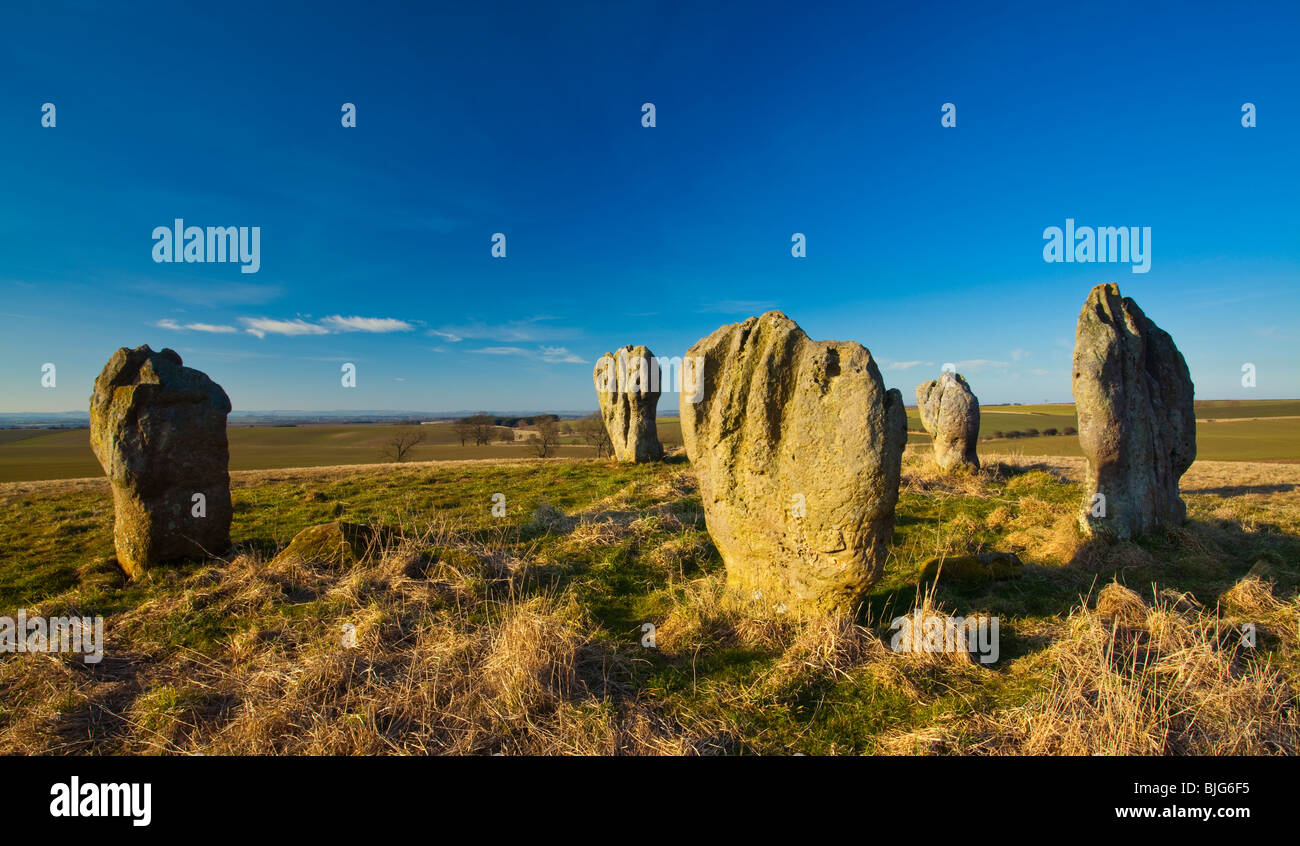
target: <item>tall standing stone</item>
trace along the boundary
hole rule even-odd
[[[110,480],[115,502],[114,539],[119,563],[133,579],[158,562],[228,551],[232,508],[229,482],[226,419],[232,404],[223,389],[202,372],[183,366],[180,356],[169,348],[156,353],[147,344],[134,349],[121,348],[112,356],[95,382],[90,404],[90,446]]]
[[[783,313],[775,311],[721,328],[695,344],[683,360],[697,369],[695,395],[681,394],[680,417],[685,444],[698,478],[708,529],[726,565],[729,582],[776,611],[852,610],[882,571],[893,529],[902,454],[907,439],[905,407],[899,390],[887,390],[871,353],[857,342],[813,341]]]
[[[1169,335],[1147,318],[1132,299],[1121,297],[1118,286],[1112,283],[1093,287],[1080,314],[1076,331],[1072,386],[1079,423],[1079,440],[1087,462],[1081,526],[1087,535],[1115,539],[1127,539],[1184,522],[1187,512],[1179,493],[1179,479],[1196,458],[1193,386],[1186,363]]]
[[[598,361],[593,373],[601,416],[613,446],[614,456],[619,461],[640,463],[662,459],[664,454],[657,432],[656,415],[660,393],[658,361],[647,347],[627,345],[613,353],[607,353]]]
[[[937,465],[945,471],[962,468],[978,471],[980,464],[976,448],[980,424],[979,404],[962,375],[944,370],[938,380],[931,380],[918,386],[916,392],[919,413],[923,427],[932,437],[934,454]]]

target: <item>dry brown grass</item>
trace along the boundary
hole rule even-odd
[[[1239,580],[1249,560],[1197,599],[1167,587],[1151,599],[1113,583],[1069,609],[1095,571],[1159,566],[1149,550],[1137,544],[1082,545],[1072,511],[1043,479],[1078,477],[1079,460],[1002,457],[975,475],[940,475],[925,458],[908,455],[903,490],[955,505],[914,537],[906,559],[975,552],[989,530],[1045,573],[1082,572],[1051,610],[1014,623],[1027,652],[991,668],[962,653],[894,653],[888,645],[887,619],[800,618],[756,606],[727,587],[723,571],[701,567],[715,554],[689,501],[696,489],[688,470],[634,482],[569,513],[538,506],[531,527],[555,530],[546,543],[496,541],[443,520],[408,515],[405,526],[346,570],[282,560],[250,548],[179,577],[161,573],[144,600],[113,617],[103,665],[37,654],[8,655],[0,664],[0,753],[319,754],[692,754],[753,748],[755,726],[776,733],[767,716],[808,707],[860,706],[874,719],[891,709],[908,715],[866,740],[848,735],[854,749],[897,754],[1295,754],[1300,751],[1300,601],[1271,581],[1269,561]],[[1213,573],[1223,549],[1247,532],[1300,534],[1295,492],[1300,466],[1199,462],[1183,480],[1194,522],[1167,540],[1202,573]],[[571,555],[615,569],[633,561],[663,575],[650,598],[672,600],[657,621],[658,652],[652,661],[616,626],[599,624],[557,575]],[[176,647],[177,630],[215,615],[239,624],[202,651]],[[949,613],[933,585],[908,586],[884,616]],[[330,478],[330,468],[236,474],[236,484]],[[762,750],[797,750],[806,732],[802,721],[793,731]],[[45,615],[79,613],[66,597],[28,610]],[[1253,622],[1264,650],[1240,646],[1240,626]],[[652,684],[637,685],[637,670],[656,663]],[[344,624],[355,632],[356,647],[343,645]]]
[[[687,582],[667,618],[657,628],[658,648],[668,655],[690,654],[707,647],[743,645],[773,649],[786,647],[798,628],[798,622],[787,616],[775,614],[764,606],[755,603],[727,584],[724,576],[718,574]]]
[[[989,457],[978,472],[944,472],[936,466],[927,448],[910,448],[904,458],[901,491],[923,496],[942,505],[948,501],[967,501],[974,498],[998,503],[981,525],[959,511],[939,527],[940,535],[937,546],[927,554],[934,556],[964,555],[980,551],[976,536],[980,529],[987,527],[1003,533],[1004,550],[1025,554],[1036,563],[1061,565],[1072,561],[1083,542],[1077,527],[1077,518],[1073,509],[1037,498],[1031,492],[1045,480],[1075,480],[1083,467],[1070,459],[1006,456]],[[989,492],[1000,487],[1005,490],[1004,496]]]
[[[103,674],[45,655],[21,655],[0,666],[1,679],[42,703],[0,730],[0,747],[9,752],[76,751],[75,730],[94,720],[116,721],[121,752],[195,754],[689,754],[736,736],[737,727],[702,716],[684,725],[613,681],[626,657],[592,640],[583,610],[559,597],[511,598],[510,575],[497,574],[489,598],[474,598],[483,572],[459,560],[435,564],[439,578],[426,582],[406,576],[410,542],[394,544],[351,573],[328,576],[298,572],[293,588],[324,591],[339,601],[339,612],[314,631],[245,628],[215,657],[191,653],[138,664],[120,657]],[[885,754],[1294,754],[1300,751],[1300,712],[1292,680],[1239,646],[1239,621],[1250,620],[1294,650],[1300,602],[1279,600],[1262,580],[1249,576],[1222,595],[1222,614],[1171,595],[1150,603],[1118,584],[1108,585],[1061,623],[1049,648],[1010,672],[1044,674],[1043,690],[1025,705],[886,734],[877,745]],[[836,615],[806,620],[759,616],[716,575],[689,583],[685,596],[659,630],[660,649],[683,656],[725,642],[767,649],[778,656],[745,694],[749,708],[780,702],[812,684],[870,679],[924,704],[934,698],[933,685],[994,672],[962,654],[893,653],[873,630]],[[262,561],[245,555],[223,570],[199,575],[178,602],[197,602],[204,593],[250,612],[277,601],[285,587]],[[345,620],[356,627],[357,648],[343,648],[337,634]],[[920,593],[915,606],[927,614],[945,614],[931,593]],[[47,729],[71,710],[83,715],[81,723],[61,721],[61,736]],[[132,666],[150,666],[147,677],[133,673]]]
[[[1082,605],[1069,616],[1052,646],[1022,669],[1047,671],[1048,683],[1023,707],[976,715],[962,725],[953,721],[892,735],[881,742],[884,750],[905,754],[918,751],[1027,755],[1292,755],[1300,753],[1300,709],[1293,680],[1240,645],[1240,631],[1234,621],[1200,609],[1174,607],[1176,598],[1162,597],[1150,604],[1124,586],[1112,583],[1099,592],[1094,609]],[[1254,619],[1283,619],[1296,611],[1295,603],[1282,603],[1257,582],[1247,579],[1228,593],[1247,604]]]
[[[66,714],[78,711],[86,720],[114,722],[112,751],[133,753],[224,754],[688,754],[691,738],[613,680],[623,655],[592,641],[582,611],[561,596],[516,597],[523,570],[493,564],[505,557],[444,529],[415,538],[399,538],[367,555],[361,566],[340,574],[294,561],[275,566],[249,553],[192,577],[183,590],[143,604],[115,622],[115,635],[147,650],[138,663],[115,658],[100,669],[43,655],[21,655],[0,665],[0,684],[34,702],[42,698],[33,691],[59,691],[59,696],[16,715],[0,729],[0,750],[28,754],[82,749]],[[186,606],[214,606],[251,621],[214,654],[148,652],[149,624]],[[268,625],[270,611],[292,593],[326,597],[333,614],[296,625]],[[418,565],[428,576],[412,578],[416,550],[435,546],[465,552]],[[355,626],[356,647],[343,645],[343,625]]]

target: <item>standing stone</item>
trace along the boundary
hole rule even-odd
[[[949,471],[959,467],[978,471],[980,464],[976,449],[980,423],[979,403],[966,381],[959,373],[944,371],[938,380],[932,380],[919,385],[916,390],[919,413],[923,427],[932,437],[935,461],[942,470]]]
[[[156,353],[147,344],[132,350],[123,347],[114,354],[96,380],[90,403],[90,438],[93,451],[111,482],[115,505],[114,538],[119,563],[132,579],[159,562],[228,551],[232,506],[229,483],[226,420],[232,404],[223,389],[202,372],[183,366],[180,356],[169,348]]]
[[[1186,363],[1169,335],[1148,319],[1132,299],[1122,298],[1116,283],[1093,287],[1078,318],[1074,353],[1072,387],[1079,423],[1079,441],[1088,463],[1080,523],[1086,535],[1115,539],[1127,539],[1184,522],[1187,512],[1179,494],[1179,479],[1196,458],[1193,386]]]
[[[602,419],[613,446],[614,456],[619,461],[640,463],[662,459],[664,454],[657,432],[656,414],[660,393],[659,379],[660,373],[657,360],[647,347],[627,345],[619,349],[617,354],[607,353],[598,361],[593,374]]]
[[[708,529],[726,565],[729,583],[776,611],[812,612],[853,609],[881,573],[893,531],[902,453],[907,439],[905,407],[898,389],[887,390],[871,353],[857,342],[813,341],[783,313],[775,311],[721,328],[695,344],[683,360],[695,368],[695,399],[683,392],[679,415],[687,451],[697,473]]]

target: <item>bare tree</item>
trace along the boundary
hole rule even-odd
[[[553,415],[539,415],[535,420],[537,432],[536,437],[530,442],[536,450],[539,457],[546,457],[559,443],[559,437],[558,418]]]
[[[497,436],[497,440],[504,443],[513,443],[515,440],[515,433],[513,429],[508,427],[502,427],[498,429]]]
[[[468,418],[458,420],[453,424],[453,428],[461,446],[465,446],[467,442],[473,438],[473,424],[469,422]]]
[[[398,430],[386,443],[383,452],[384,457],[394,462],[402,462],[413,447],[424,441],[426,433],[417,427]]]
[[[496,427],[494,418],[488,414],[480,413],[467,418],[465,422],[470,424],[473,438],[476,445],[488,445],[491,441]]]
[[[613,446],[603,420],[600,415],[596,413],[580,419],[575,424],[578,432],[583,438],[586,443],[595,447],[597,458],[607,457],[613,454]]]

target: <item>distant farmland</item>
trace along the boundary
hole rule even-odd
[[[233,426],[228,429],[232,470],[246,470],[382,463],[385,444],[398,432],[413,427],[382,424],[356,424],[350,425],[258,426]],[[88,429],[0,429],[0,482],[93,477],[104,475],[90,448]],[[461,446],[449,422],[418,426],[426,440],[411,450],[407,461],[523,458],[537,455],[531,446],[521,442]],[[578,437],[562,436],[563,444],[554,454],[563,457],[595,457],[594,449],[579,442]],[[659,420],[660,438],[668,447],[682,445],[680,427],[676,419]],[[526,435],[526,428],[517,432]]]
[[[1283,462],[1300,462],[1300,400],[1248,401],[1196,401],[1198,458],[1206,460]],[[1049,436],[1040,433],[1052,428],[1062,433],[1067,426],[1078,428],[1073,404],[1050,404],[1046,405],[990,406],[982,408],[979,451],[983,454],[1082,456],[1076,435],[1061,434]],[[929,436],[919,433],[922,428],[915,409],[909,409],[909,443],[929,443]],[[1034,437],[1006,437],[1011,432],[1025,433],[1036,429],[1040,434]],[[995,437],[1000,430],[1005,437]]]
[[[381,463],[385,446],[397,431],[411,427],[378,424],[234,427],[229,428],[232,471]],[[1300,400],[1270,401],[1206,401],[1197,403],[1198,457],[1206,460],[1300,462]],[[90,450],[87,429],[0,429],[0,482],[102,476],[102,471]],[[1005,433],[1077,427],[1073,404],[1026,406],[987,406],[982,409],[980,453],[988,455],[1003,454],[1081,456],[1076,436],[1066,435],[1006,438]],[[535,452],[525,443],[495,443],[485,446],[461,446],[449,422],[420,426],[427,440],[413,449],[407,460],[502,459],[535,456]],[[660,418],[659,435],[667,448],[682,445],[680,425],[676,418]],[[556,455],[569,458],[594,456],[594,449],[567,435]],[[909,442],[920,446],[928,443],[915,409],[908,409]]]

